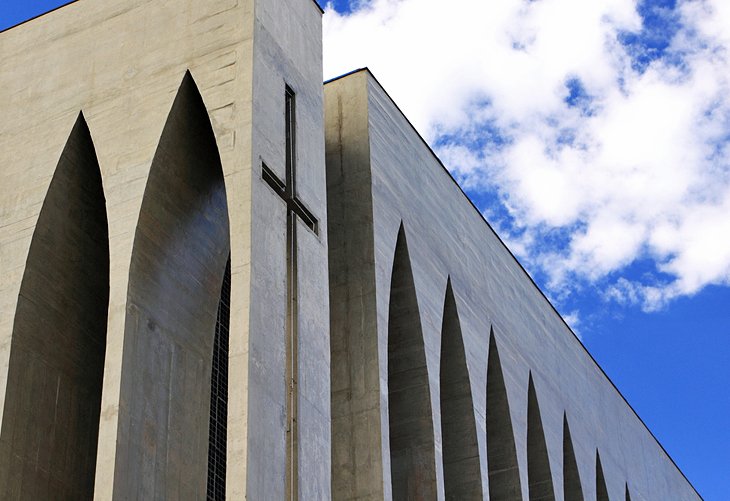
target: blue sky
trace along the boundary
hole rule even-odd
[[[534,278],[675,461],[707,500],[730,500],[730,397],[727,387],[730,375],[730,170],[730,3],[725,0],[536,0],[451,0],[447,6],[436,0],[372,0],[351,4],[332,4],[324,17],[325,78],[329,78],[355,67],[368,66],[431,145],[468,194]]]
[[[606,0],[590,2],[583,0],[450,0],[448,7],[436,0],[335,1],[325,8],[325,79],[365,65],[371,69],[433,147],[470,196],[579,335],[582,341],[706,500],[730,500],[730,391],[730,144],[730,4],[724,0]],[[0,6],[0,30],[67,2],[6,0]]]

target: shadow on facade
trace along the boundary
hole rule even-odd
[[[20,290],[14,322],[0,446],[0,483],[7,498],[28,499],[91,499],[93,492],[106,341],[109,294],[109,250],[106,206],[100,170],[91,136],[83,115],[79,114],[56,168],[43,203],[32,239]]]
[[[227,204],[223,172],[215,137],[204,103],[191,74],[187,71],[175,98],[152,162],[137,225],[129,273],[115,472],[115,491],[131,498],[169,496],[185,499],[205,498],[206,486],[212,359],[217,314],[225,268],[230,251]]]
[[[445,495],[447,500],[483,500],[477,433],[471,387],[462,335],[454,293],[449,279],[447,284],[444,307],[441,344],[440,386],[442,443]]]
[[[388,397],[391,474],[393,499],[418,499],[427,500],[436,499],[436,483],[433,423],[428,374],[419,311],[404,227],[400,226],[397,240],[392,274],[388,326]]]

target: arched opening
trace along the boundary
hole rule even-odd
[[[401,224],[397,240],[392,274],[388,326],[388,384],[389,430],[392,490],[393,499],[402,500],[410,499],[427,500],[436,499],[436,484],[434,438],[428,374],[419,311],[404,228]]]
[[[486,418],[487,452],[490,501],[496,501],[521,499],[522,495],[515,443],[508,399],[503,376],[500,359],[493,330],[490,334],[487,373],[487,397]]]
[[[602,466],[599,453],[600,452],[596,451],[596,485],[597,501],[609,501],[609,498],[606,484]]]
[[[109,251],[106,206],[100,170],[91,136],[83,115],[79,114],[59,160],[42,206],[32,239],[19,294],[13,329],[0,446],[0,484],[5,495],[19,499],[91,499],[93,492],[105,352],[109,293]]]
[[[447,500],[479,500],[483,499],[476,427],[471,388],[457,307],[450,280],[447,283],[442,327],[440,380],[442,444],[445,494]]]
[[[567,418],[567,414],[564,413],[563,428],[563,469],[564,497],[565,501],[582,501],[584,500],[581,482],[573,445],[569,426]]]
[[[532,374],[530,372],[528,386],[528,417],[527,440],[528,478],[529,497],[530,501],[554,501],[555,497],[549,460],[540,411]]]
[[[140,211],[130,263],[120,401],[117,456],[115,466],[115,489],[122,497],[139,498],[171,497],[185,499],[200,499],[206,496],[207,463],[210,423],[212,358],[222,283],[230,250],[227,206],[223,172],[214,134],[203,100],[191,75],[187,71],[174,100],[153,159]]]

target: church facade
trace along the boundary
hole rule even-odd
[[[80,0],[0,34],[0,272],[0,498],[5,499],[287,499],[696,500],[700,497],[367,69],[322,84],[321,9],[311,0]]]

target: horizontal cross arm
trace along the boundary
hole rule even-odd
[[[281,198],[287,203],[287,210],[292,212],[298,216],[306,226],[316,234],[318,234],[318,220],[295,195],[290,195],[284,182],[264,163],[262,163],[262,178],[277,194]]]
[[[287,196],[286,191],[286,186],[284,182],[280,180],[278,176],[264,163],[262,163],[262,178],[282,199],[286,199]]]
[[[299,199],[295,197],[288,202],[290,208],[303,222],[306,225],[316,234],[318,233],[318,221],[314,216],[303,204]]]

